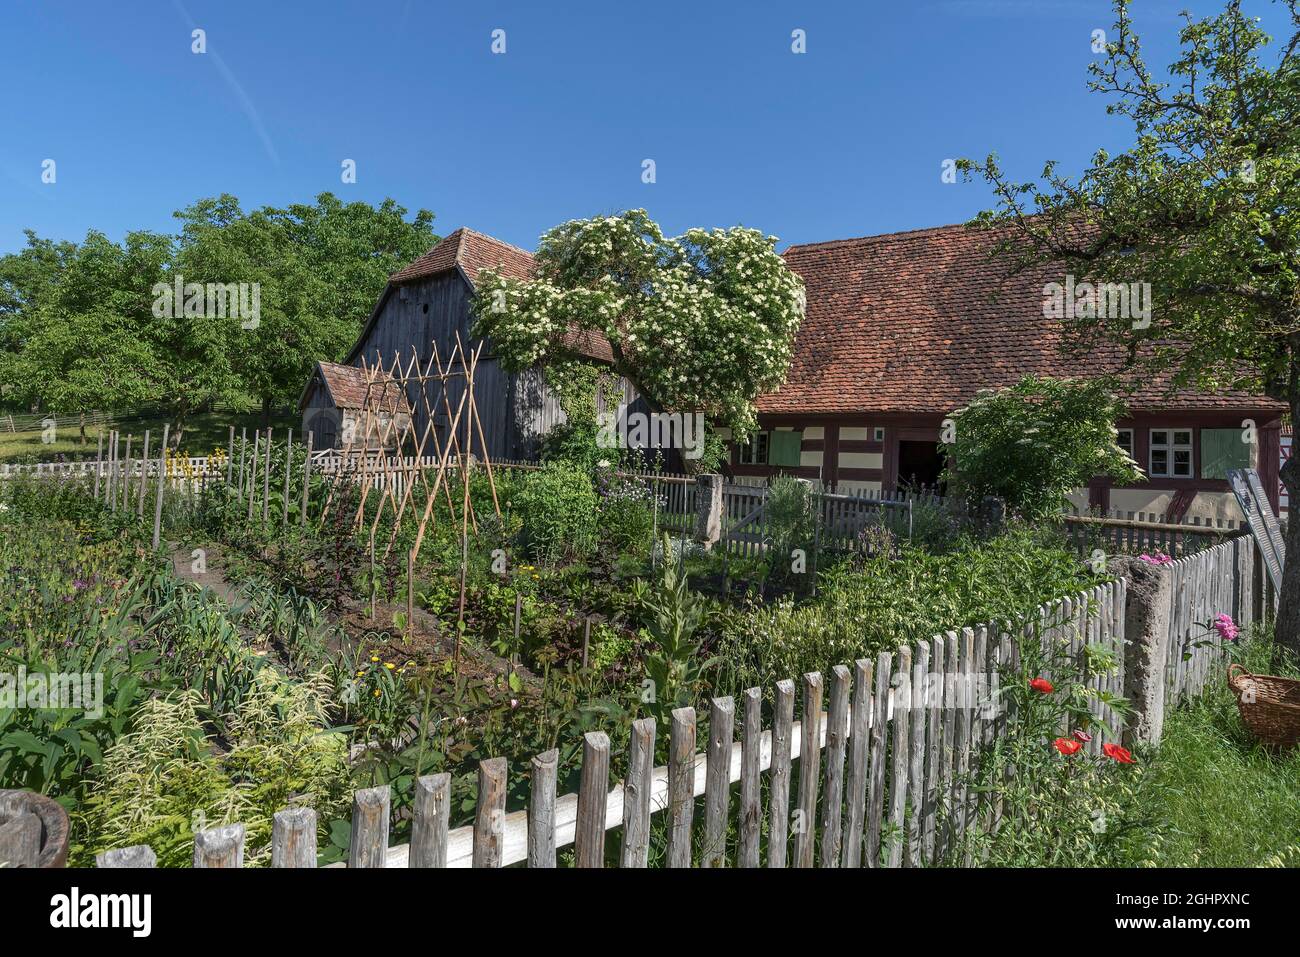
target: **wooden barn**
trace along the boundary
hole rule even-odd
[[[359,452],[395,448],[398,437],[409,431],[411,424],[411,408],[407,397],[389,375],[376,374],[368,383],[362,368],[319,361],[299,401],[303,418],[303,433],[312,432],[314,447],[318,449],[351,448]]]
[[[455,351],[458,338],[470,352],[481,344],[471,333],[473,319],[470,308],[476,278],[481,269],[491,268],[518,279],[532,276],[534,263],[531,253],[463,227],[454,231],[417,260],[391,276],[358,339],[337,370],[351,368],[359,378],[361,364],[389,369],[397,357],[404,367],[415,354],[422,368],[427,367],[435,349],[441,362],[447,363]],[[487,341],[476,366],[474,397],[491,458],[535,459],[541,438],[567,418],[538,368],[516,375],[504,370]],[[338,397],[330,383],[345,381],[345,373],[331,372],[323,362],[304,394],[301,407],[305,429],[310,429],[311,416],[320,417]],[[464,379],[449,380],[445,392],[435,383],[426,387],[439,393],[426,396],[440,442],[444,440],[464,387]],[[601,363],[611,362],[609,343],[602,336],[574,335],[567,345],[577,354]],[[418,394],[407,395],[416,436],[423,435],[426,423],[425,403]],[[624,380],[620,412],[645,407],[631,383]],[[338,429],[330,441],[315,440],[318,448],[338,447]]]

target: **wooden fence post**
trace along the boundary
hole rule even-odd
[[[605,822],[609,789],[608,782],[610,742],[605,732],[596,731],[584,734],[583,755],[575,837],[575,866],[582,868],[599,868],[604,866]]]
[[[854,664],[854,683],[852,699],[848,782],[848,815],[842,849],[841,867],[857,869],[861,864],[869,765],[869,740],[872,700],[873,667],[871,660],[859,659]]]
[[[654,762],[656,724],[654,718],[642,718],[633,723],[629,742],[628,769],[624,787],[624,828],[621,858],[621,865],[626,868],[642,868],[647,867],[651,817],[650,800]]]
[[[146,845],[137,845],[130,847],[101,852],[96,855],[96,867],[101,868],[156,868],[156,853]]]
[[[739,820],[738,824],[739,838],[737,866],[743,868],[758,868],[760,859],[761,803],[761,743],[762,739],[761,716],[762,699],[760,688],[750,688],[743,691],[742,744]]]
[[[889,817],[890,832],[885,865],[895,869],[901,866],[906,839],[904,818],[909,766],[908,758],[911,667],[912,662],[911,647],[904,645],[898,649],[895,678],[891,683],[893,690],[893,714],[892,719]]]
[[[136,510],[138,518],[143,518],[143,511],[150,451],[150,430],[146,429],[144,435],[144,441],[141,459],[141,466]]]
[[[418,778],[416,784],[412,833],[408,862],[408,866],[414,868],[445,868],[447,860],[451,774],[441,773]]]
[[[120,486],[122,511],[126,511],[129,506],[130,489],[131,451],[133,440],[133,436],[128,435],[125,450],[125,458]],[[116,509],[116,494],[115,496],[115,511]]]
[[[166,472],[166,456],[169,433],[169,424],[165,424],[159,452],[158,482],[156,495],[153,534],[152,541],[154,549],[159,548],[160,540],[161,524],[164,490],[167,479]]]
[[[97,451],[95,472],[94,479],[94,497],[97,502],[100,497],[101,474],[103,466],[103,451],[104,439],[102,430],[97,433]]]
[[[725,865],[725,855],[730,793],[730,763],[734,732],[734,701],[732,697],[716,698],[711,701],[709,735],[706,756],[705,841],[701,856],[701,866],[706,867],[721,867]]]
[[[691,840],[694,805],[694,779],[696,728],[696,718],[694,708],[677,708],[672,711],[668,779],[669,800],[667,865],[674,868],[689,868],[691,863]]]
[[[789,808],[794,695],[794,685],[791,679],[781,679],[776,685],[772,734],[772,751],[770,785],[768,868],[784,868],[787,864],[787,844],[790,827]]]
[[[391,789],[389,784],[356,791],[354,795],[348,866],[352,868],[385,868],[388,841],[391,800]]]
[[[242,824],[236,823],[195,833],[193,843],[193,867],[198,868],[243,868],[245,829]]]
[[[825,794],[823,803],[821,867],[838,867],[840,863],[842,832],[843,778],[848,729],[848,709],[850,674],[846,666],[838,665],[833,667],[827,718],[825,769]]]
[[[558,750],[552,749],[531,759],[531,783],[528,807],[528,868],[555,868],[556,862],[555,811],[557,770],[558,766]]]
[[[303,807],[278,811],[273,816],[272,853],[272,868],[315,868],[317,864],[317,815],[314,809]]]
[[[255,429],[254,444],[252,452],[251,471],[247,484],[247,506],[246,520],[250,525],[254,516],[255,499],[257,480],[257,466],[259,454],[261,433]]]
[[[504,756],[481,761],[479,766],[477,803],[473,836],[473,867],[478,868],[498,868],[502,866],[502,858],[507,780],[507,762]]]
[[[293,444],[293,429],[289,428],[286,446],[285,467],[283,498],[282,527],[288,524],[289,504],[289,497],[291,486],[292,458]]]
[[[266,523],[269,518],[269,490],[272,447],[272,429],[268,427],[266,437],[262,515],[262,522]]]
[[[798,868],[811,868],[814,863],[814,848],[816,833],[816,811],[818,800],[818,782],[820,766],[820,728],[823,684],[821,673],[805,673],[803,677],[803,709],[801,719],[801,743],[797,817],[794,846],[794,866]]]

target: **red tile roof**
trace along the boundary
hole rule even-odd
[[[1028,373],[1064,377],[1102,374],[1120,368],[1117,350],[1078,359],[1060,354],[1063,332],[1059,321],[1043,317],[1044,284],[1064,281],[1065,268],[1050,265],[1011,276],[1007,262],[988,259],[997,238],[988,232],[956,225],[878,236],[793,246],[783,253],[788,264],[806,282],[807,312],[796,339],[795,354],[787,381],[777,392],[759,398],[760,413],[853,414],[876,412],[949,413],[969,402],[979,389],[1009,386]],[[1186,391],[1167,395],[1166,381],[1148,381],[1127,400],[1133,410],[1197,410],[1282,407],[1269,400],[1240,393],[1203,394]]]
[[[336,408],[344,409],[361,409],[365,407],[368,393],[371,408],[375,411],[410,413],[411,409],[404,392],[390,375],[379,371],[374,374],[373,385],[368,388],[366,371],[358,367],[321,361],[317,365],[319,375],[329,392]]]
[[[536,266],[532,253],[463,227],[455,230],[419,258],[390,277],[392,282],[399,283],[434,275],[460,266],[472,284],[481,269],[498,269],[507,278],[530,279]]]
[[[535,260],[530,252],[461,226],[451,233],[418,259],[391,276],[390,283],[398,284],[428,277],[459,267],[473,286],[481,269],[495,269],[508,278],[529,279],[535,275]],[[564,336],[564,346],[579,354],[607,364],[613,360],[612,350],[606,337],[597,332],[572,330]]]

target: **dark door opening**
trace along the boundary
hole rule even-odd
[[[910,441],[900,440],[898,444],[898,462],[897,485],[899,489],[918,490],[926,489],[934,490],[939,488],[944,462],[939,450],[937,441]]]

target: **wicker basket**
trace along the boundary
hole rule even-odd
[[[1239,664],[1234,663],[1228,667],[1228,683],[1237,699],[1239,712],[1244,723],[1263,743],[1283,748],[1293,748],[1300,740],[1300,680],[1268,675],[1253,675]]]

